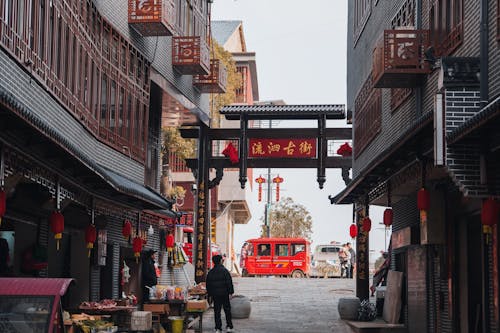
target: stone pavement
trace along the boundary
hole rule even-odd
[[[337,308],[339,298],[355,296],[355,279],[312,279],[308,278],[300,279],[269,277],[255,277],[251,278],[233,278],[235,289],[235,294],[244,295],[251,299],[251,316],[247,319],[233,319],[235,332],[244,333],[264,332],[269,333],[302,333],[306,332],[317,333],[329,332],[342,333],[351,332],[339,317]],[[203,332],[214,332],[213,310],[209,309],[204,315],[203,321],[204,327]],[[222,313],[223,328],[225,328],[225,317]]]

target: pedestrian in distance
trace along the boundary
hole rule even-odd
[[[353,277],[353,273],[355,268],[356,260],[356,255],[355,251],[352,247],[352,245],[349,241],[347,244],[347,247],[350,254],[350,262],[349,271],[349,275],[348,277],[352,279]]]
[[[214,266],[207,274],[206,285],[208,295],[213,299],[214,305],[215,329],[215,333],[221,333],[222,329],[221,308],[225,309],[224,310],[226,321],[226,332],[234,332],[233,327],[231,312],[230,299],[234,293],[234,289],[231,276],[228,270],[223,265],[223,259],[221,255],[214,255],[212,259]]]
[[[157,276],[156,272],[154,256],[157,251],[150,249],[145,252],[143,257],[142,266],[142,274],[143,296],[143,303],[149,301],[150,289],[149,289],[157,284]]]

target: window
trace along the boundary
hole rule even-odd
[[[382,89],[374,89],[371,74],[363,85],[355,100],[354,142],[354,157],[357,158],[361,153],[378,134],[381,128],[381,115],[382,97],[381,93]]]
[[[257,255],[260,256],[269,256],[270,254],[270,244],[259,244],[258,249]]]
[[[463,37],[463,14],[462,10],[463,6],[463,0],[430,0],[429,11],[429,25],[431,42],[434,46],[437,55],[442,56],[449,55],[462,43]]]
[[[323,247],[321,250],[322,253],[335,253],[339,252],[339,248],[335,247]]]
[[[288,256],[288,244],[276,244],[275,247],[275,256]]]
[[[355,45],[360,36],[370,16],[371,12],[371,0],[354,0],[354,30],[353,28],[354,34],[354,43]]]
[[[106,125],[107,111],[107,87],[108,83],[107,81],[107,77],[104,73],[102,76],[101,87],[101,99],[100,103],[101,105],[100,126],[104,127]]]
[[[306,248],[305,244],[292,244],[291,253],[292,256],[295,255],[300,252],[304,252]]]

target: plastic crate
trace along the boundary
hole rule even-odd
[[[142,331],[151,330],[152,328],[152,313],[149,311],[135,311],[133,312],[132,313],[131,320],[131,324],[130,326],[132,331]]]

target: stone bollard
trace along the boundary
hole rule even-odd
[[[230,300],[231,310],[232,317],[236,319],[241,319],[248,318],[250,315],[251,309],[251,305],[250,300],[248,297],[241,295],[234,295],[232,299]]]
[[[360,306],[360,302],[359,298],[355,297],[348,297],[344,298],[340,298],[339,300],[338,307],[338,311],[341,319],[346,320],[357,320],[358,314],[358,310]]]

